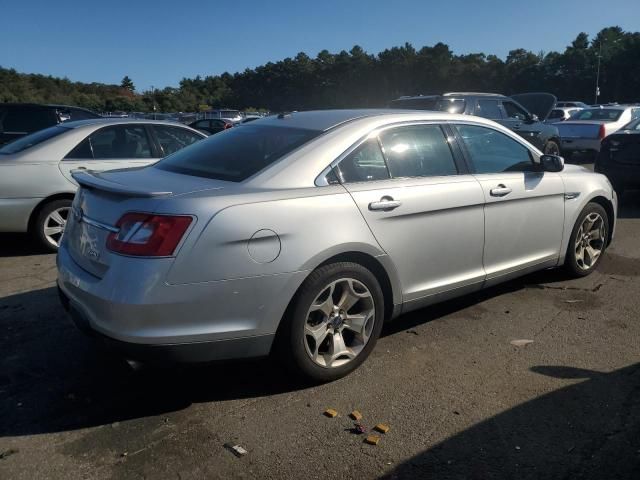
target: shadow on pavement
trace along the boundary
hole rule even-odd
[[[618,218],[640,218],[640,190],[627,190],[623,195],[619,197],[619,201]]]
[[[46,254],[51,252],[45,252],[36,246],[28,234],[8,233],[0,233],[0,257],[26,256]]]
[[[610,479],[614,478],[625,479],[640,478],[640,362],[609,373],[602,373],[561,366],[536,366],[530,370],[537,374],[566,379],[576,379],[577,383],[542,396],[508,410],[471,427],[404,462],[383,478],[492,479]]]

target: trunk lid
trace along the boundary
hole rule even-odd
[[[155,213],[163,202],[168,198],[203,191],[221,191],[225,182],[182,175],[150,168],[111,171],[100,173],[88,171],[75,171],[72,175],[79,185],[66,226],[63,240],[71,256],[80,267],[100,279],[108,270],[113,261],[122,256],[110,252],[105,246],[110,233],[119,231],[115,225],[125,212],[138,212]]]
[[[525,93],[513,95],[510,97],[523,106],[531,113],[535,114],[540,121],[545,121],[556,103],[557,99],[555,96],[549,93],[538,92],[536,93]]]
[[[555,124],[558,129],[561,138],[584,138],[595,139],[599,138],[599,134],[600,126],[604,123],[601,121],[566,121]]]

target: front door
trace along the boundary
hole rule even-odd
[[[462,140],[475,177],[482,185],[485,201],[485,241],[483,261],[488,283],[524,270],[556,265],[559,256],[564,224],[564,185],[559,173],[538,171],[531,160],[534,153],[521,142],[497,130],[485,126],[460,124],[456,127]]]
[[[441,127],[435,124],[420,124],[389,128],[366,140],[338,164],[340,179],[352,196],[380,245],[388,254],[395,265],[402,284],[403,300],[407,303],[459,288],[480,288],[484,279],[482,260],[484,236],[483,195],[481,186],[473,176],[460,171],[455,161],[448,141]]]

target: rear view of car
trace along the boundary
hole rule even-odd
[[[640,118],[628,124],[616,132],[606,137],[602,142],[600,151],[594,166],[595,171],[606,175],[614,187],[619,196],[623,193],[626,188],[640,188]]]

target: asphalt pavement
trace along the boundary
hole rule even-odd
[[[629,192],[623,199],[615,241],[594,274],[581,280],[568,279],[560,270],[542,271],[485,291],[405,315],[387,326],[371,357],[358,371],[340,381],[311,387],[293,381],[269,360],[234,362],[206,366],[166,369],[136,369],[93,344],[75,329],[60,306],[55,289],[55,256],[38,254],[21,235],[0,235],[0,479],[22,479],[307,478],[560,479],[640,478],[640,192]],[[364,443],[364,436],[349,432],[354,423],[347,415],[357,408],[367,429],[381,422],[391,427],[375,446]],[[248,453],[239,457],[224,445],[241,445]],[[328,407],[339,411],[334,419],[322,415]]]

